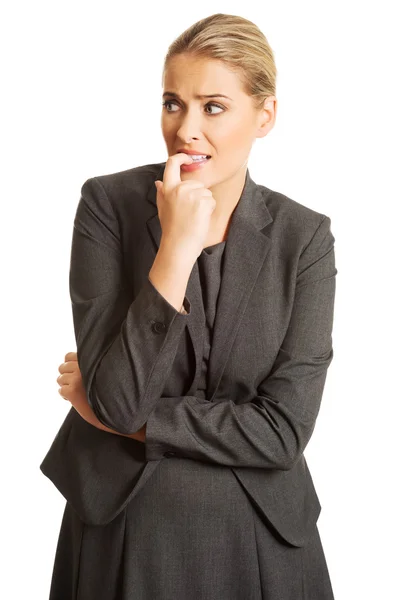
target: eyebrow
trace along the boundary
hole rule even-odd
[[[195,97],[196,99],[211,98],[225,98],[231,100],[233,100],[231,98],[225,95],[217,93],[213,94],[205,95],[196,95]],[[180,99],[179,95],[173,92],[166,91],[163,95],[163,98],[168,96],[173,97]]]

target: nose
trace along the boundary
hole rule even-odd
[[[201,125],[201,117],[194,111],[188,111],[181,118],[179,127],[177,131],[177,136],[182,139],[182,141],[186,143],[187,141],[192,139],[194,140],[199,139],[200,135]]]

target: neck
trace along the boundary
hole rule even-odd
[[[217,231],[225,230],[229,223],[233,212],[239,201],[242,194],[245,183],[247,167],[247,161],[233,176],[209,188],[216,202],[216,206],[210,218],[210,231]]]

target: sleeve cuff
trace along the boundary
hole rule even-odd
[[[147,280],[150,285],[155,292],[157,296],[165,302],[171,309],[175,311],[176,314],[180,314],[185,316],[190,314],[191,310],[191,304],[187,297],[185,296],[184,298],[182,307],[180,311],[179,311],[171,304],[168,301],[158,290],[154,285],[151,280],[149,276],[147,276]]]
[[[146,426],[145,449],[147,461],[163,459],[165,457],[183,457],[200,459],[202,454],[197,454],[193,449],[194,440],[192,435],[184,424],[180,422],[179,414],[182,409],[182,404],[190,401],[190,397],[161,397],[147,419]]]

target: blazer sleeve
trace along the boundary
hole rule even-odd
[[[289,470],[301,456],[313,432],[320,406],[328,368],[333,358],[332,337],[336,275],[334,248],[335,239],[330,229],[331,219],[324,215],[310,242],[299,257],[294,302],[288,328],[271,371],[257,388],[257,395],[250,401],[238,404],[229,398],[212,402],[195,396],[163,397],[156,404],[147,421],[146,432],[146,460],[154,460],[173,455],[235,467],[255,467],[272,469]]]
[[[143,426],[153,405],[149,403],[149,398],[160,397],[170,372],[174,357],[190,311],[190,301],[185,297],[183,304],[186,314],[175,309],[158,291],[147,276],[134,300],[130,291],[124,270],[131,267],[124,264],[118,220],[101,182],[94,176],[84,183],[74,219],[70,262],[69,285],[77,350],[77,358],[89,404],[98,418],[104,425],[121,432],[135,432]]]

